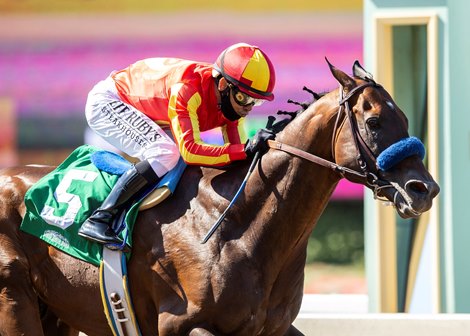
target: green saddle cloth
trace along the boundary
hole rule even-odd
[[[84,145],[74,150],[66,160],[53,171],[42,178],[27,191],[25,198],[26,212],[20,228],[23,231],[36,236],[60,250],[75,257],[98,266],[102,258],[103,250],[103,245],[88,240],[78,235],[78,230],[83,222],[91,215],[93,211],[101,205],[120,176],[101,171],[91,162],[91,155],[101,149],[88,145]],[[136,203],[128,212],[126,216],[126,229],[121,232],[120,236],[128,245],[132,247],[131,234],[134,223],[137,216],[139,203]]]

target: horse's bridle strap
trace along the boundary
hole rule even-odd
[[[344,177],[344,173],[349,173],[363,178],[367,177],[366,175],[342,166],[338,165],[335,163],[327,160],[315,155],[309,153],[287,144],[279,142],[275,140],[268,140],[268,146],[273,149],[279,150],[299,157],[309,161],[315,163],[333,170],[339,173]]]

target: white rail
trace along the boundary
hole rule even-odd
[[[300,330],[306,335],[319,336],[470,336],[470,314],[376,314],[368,313],[368,300],[367,295],[304,295],[300,313],[294,324]]]
[[[306,335],[323,336],[466,336],[470,335],[470,314],[429,314],[425,315],[411,314],[301,314],[293,324]]]

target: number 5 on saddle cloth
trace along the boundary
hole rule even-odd
[[[103,249],[102,245],[83,238],[78,235],[78,231],[83,221],[87,219],[95,209],[99,207],[121,175],[131,167],[131,163],[119,155],[111,152],[101,150],[93,146],[85,145],[74,150],[66,160],[54,170],[42,178],[28,190],[25,196],[26,212],[21,225],[21,230],[38,237],[62,251],[87,262],[99,266],[102,259]],[[121,221],[126,227],[122,227],[119,235],[128,245],[132,247],[132,231],[135,219],[139,210],[147,209],[159,203],[173,193],[186,166],[181,158],[176,167],[165,175],[156,187],[131,207]]]

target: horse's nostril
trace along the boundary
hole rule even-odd
[[[407,183],[407,188],[414,193],[420,194],[424,194],[428,193],[428,189],[425,183],[418,181],[414,181]]]

